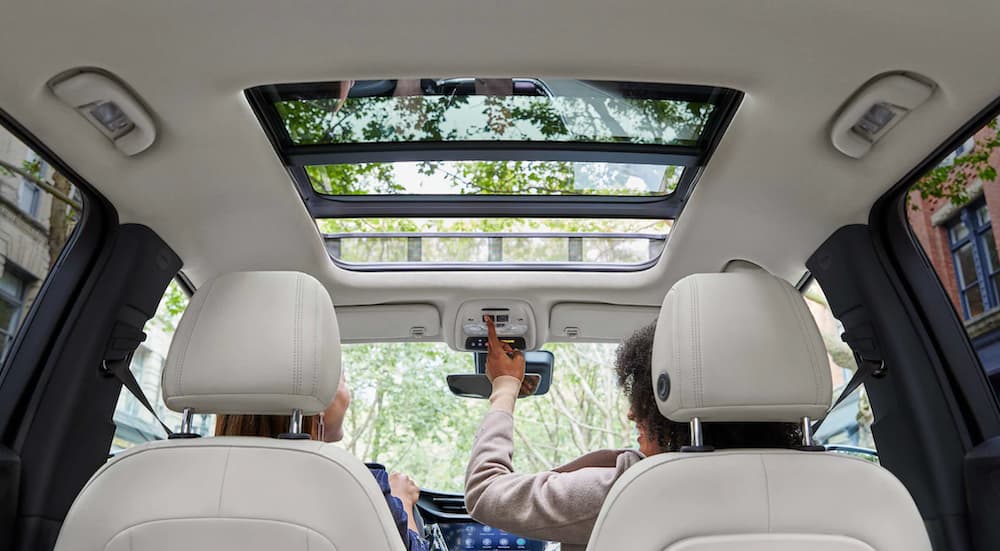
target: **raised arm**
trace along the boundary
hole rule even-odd
[[[515,473],[512,465],[514,421],[513,412],[524,371],[523,355],[502,345],[497,338],[491,321],[487,320],[490,337],[486,371],[493,383],[490,407],[478,430],[466,474],[466,504],[471,516],[481,522],[520,535],[563,542],[569,544],[586,544],[607,492],[617,475],[615,469],[582,469],[570,472],[545,471],[532,474]]]

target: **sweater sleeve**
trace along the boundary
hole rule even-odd
[[[519,385],[504,385],[498,376],[490,408],[479,428],[466,474],[465,497],[467,508],[471,516],[478,521],[523,536],[581,545],[586,544],[607,493],[619,474],[619,469],[603,467],[584,468],[568,472],[545,471],[532,474],[515,473],[512,465],[514,422],[511,410]],[[496,396],[498,390],[514,396]]]

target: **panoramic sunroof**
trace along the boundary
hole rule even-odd
[[[655,260],[664,241],[665,230],[632,237],[633,230],[620,230],[614,220],[661,222],[676,218],[743,95],[735,90],[706,86],[523,77],[482,79],[477,77],[331,82],[263,86],[247,90],[248,99],[302,195],[307,209],[319,223],[334,259],[346,265],[488,264],[492,268],[510,264],[620,265],[634,270]],[[338,218],[368,221],[347,231],[331,226]],[[420,223],[415,231],[412,220],[478,220],[477,224]],[[540,236],[533,224],[542,218],[557,224],[545,231],[561,234]],[[601,254],[582,248],[584,234],[593,247],[630,252]],[[428,253],[415,258],[414,246]],[[385,251],[386,258],[363,251]],[[521,221],[497,225],[497,220]]]

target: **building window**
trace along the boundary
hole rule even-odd
[[[34,218],[38,219],[42,191],[40,187],[27,179],[22,178],[18,195],[18,205],[21,210]],[[29,151],[26,156],[24,163],[25,169],[32,173],[38,178],[44,180],[48,175],[48,165],[42,160],[33,151]]]
[[[994,237],[992,231],[989,210],[984,200],[978,200],[962,210],[948,227],[949,240],[964,319],[970,319],[1000,305],[1000,298],[997,281],[1000,276],[1000,262]]]
[[[38,215],[41,190],[36,184],[22,179],[18,196],[18,205],[20,209],[32,217],[37,219]]]
[[[24,280],[6,269],[0,278],[0,336],[2,340],[0,354],[0,361],[4,359],[16,334],[20,322],[26,284]]]

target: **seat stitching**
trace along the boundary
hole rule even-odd
[[[799,332],[803,338],[813,373],[813,382],[816,393],[816,403],[822,403],[823,399],[823,390],[820,384],[821,372],[821,367],[817,365],[816,359],[820,352],[816,348],[813,336],[808,329],[808,324],[811,320],[804,317],[802,310],[803,305],[795,302],[796,299],[801,300],[801,298],[793,296],[792,291],[785,288],[780,282],[774,281],[785,298],[787,302],[791,304],[793,311],[798,322]]]
[[[339,548],[324,534],[307,525],[292,521],[281,520],[247,515],[219,517],[222,521],[252,521],[289,526],[299,527],[318,536],[328,543],[334,551]],[[203,516],[191,516],[184,515],[180,516],[160,518],[143,520],[125,527],[106,538],[109,542],[123,533],[128,532],[130,542],[135,529],[149,525],[179,521],[209,521]],[[386,538],[386,542],[389,547],[394,547],[393,542],[387,530],[382,533]]]
[[[292,394],[301,394],[301,356],[300,351],[301,329],[301,322],[302,280],[301,276],[297,275],[294,304],[292,367]]]
[[[203,318],[203,314],[209,301],[212,297],[212,291],[217,280],[218,279],[214,279],[207,284],[203,290],[204,298],[194,320],[192,327],[184,342],[184,347],[179,358],[177,367],[176,382],[177,395],[184,395],[183,388],[183,382],[184,366],[186,361],[187,355],[193,340],[197,334],[197,328],[200,322]]]
[[[319,291],[313,286],[314,291],[313,304],[313,338],[312,342],[313,350],[313,360],[311,396],[316,396],[318,387],[318,374],[321,368],[320,363],[320,356],[319,352],[320,344],[320,312],[319,305],[321,298]]]
[[[671,346],[673,347],[674,359],[674,366],[673,373],[678,374],[679,381],[677,381],[678,387],[680,391],[680,399],[677,400],[677,409],[684,408],[684,400],[686,379],[685,374],[683,369],[677,369],[681,364],[681,334],[680,336],[681,327],[678,321],[679,315],[679,309],[675,306],[671,311],[672,317],[670,331],[672,337]],[[669,378],[671,370],[667,365],[668,376]],[[672,299],[676,302],[679,298],[675,295]],[[670,398],[668,393],[668,399]]]
[[[223,471],[220,483],[219,492],[219,497],[217,505],[217,511],[216,516],[220,518],[222,517],[221,508],[224,492],[225,483],[228,473],[228,466],[232,451],[232,447],[227,448],[226,459],[223,467]]]
[[[704,392],[702,356],[700,346],[700,322],[699,299],[699,285],[697,280],[692,280],[691,285],[691,341],[693,354],[694,372],[694,383],[696,398],[696,404],[700,407],[704,407]]]
[[[766,505],[767,515],[767,532],[771,533],[771,524],[772,506],[770,492],[770,487],[766,464],[763,455],[759,455],[764,479],[765,495],[767,501]]]

